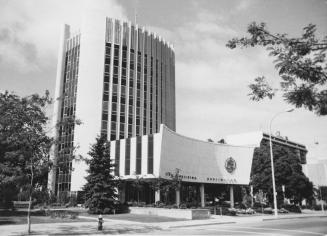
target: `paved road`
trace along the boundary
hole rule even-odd
[[[197,226],[192,226],[173,228],[168,229],[159,231],[158,230],[150,232],[149,234],[156,235],[297,235],[308,235],[310,236],[327,235],[327,217],[320,217],[322,218],[314,217],[316,218],[294,219],[272,220],[254,223],[250,223],[224,224],[217,224]]]

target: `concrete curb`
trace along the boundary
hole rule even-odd
[[[327,217],[327,215],[311,215],[309,216],[302,216],[286,217],[270,218],[265,218],[261,220],[264,221],[269,221],[276,220],[291,219],[298,219],[313,218],[313,217],[316,218],[322,218]]]
[[[180,225],[167,227],[170,228],[181,228],[190,227],[199,226],[214,225],[229,224],[234,224],[237,222],[219,222],[215,223],[200,224],[188,225]]]

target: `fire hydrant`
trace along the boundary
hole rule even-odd
[[[103,218],[101,214],[98,216],[98,229],[99,231],[103,229]]]

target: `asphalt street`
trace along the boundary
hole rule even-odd
[[[219,224],[203,225],[171,228],[164,230],[158,230],[150,232],[149,234],[156,235],[298,235],[313,235],[327,235],[327,217],[313,217],[315,218],[293,219],[286,219],[272,220],[253,223]]]

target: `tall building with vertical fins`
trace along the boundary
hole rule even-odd
[[[77,118],[81,120],[82,125],[61,125],[54,132],[54,137],[60,141],[54,148],[52,158],[59,168],[54,168],[49,175],[49,188],[56,193],[80,190],[84,183],[85,171],[87,167],[84,162],[71,161],[69,157],[73,154],[86,156],[96,137],[101,134],[106,134],[109,141],[117,140],[148,135],[159,132],[160,125],[163,124],[175,132],[176,127],[175,100],[175,60],[174,51],[171,45],[159,36],[152,32],[133,24],[110,18],[105,18],[84,22],[79,32],[73,33],[68,25],[64,25],[58,58],[54,111],[55,115],[54,124]],[[79,179],[72,184],[74,177]]]

